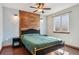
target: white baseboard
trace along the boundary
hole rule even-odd
[[[70,46],[68,47],[74,48],[79,50],[79,47],[70,45],[69,44],[65,44],[66,46]]]

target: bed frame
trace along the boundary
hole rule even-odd
[[[35,34],[40,34],[40,30],[33,29],[29,29],[27,30],[21,31],[21,35],[24,34],[30,34],[35,33],[33,34],[37,33]],[[50,48],[48,47],[53,47],[53,45],[49,45],[51,46],[47,46],[43,48],[37,49],[38,48],[34,48],[34,53],[32,52],[30,52],[34,55],[36,55],[36,52],[43,49]],[[61,43],[63,47],[64,50],[64,46],[65,42],[63,40],[62,43]],[[21,36],[21,38],[22,38],[22,37]],[[54,44],[54,46],[55,46],[55,45]],[[64,54],[64,51],[63,52]]]
[[[32,29],[28,29],[20,32],[22,33],[20,34],[30,34],[35,33],[40,34],[40,30]]]

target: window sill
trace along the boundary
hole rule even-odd
[[[70,32],[62,32],[52,31],[55,33],[59,33],[66,34],[70,34]]]

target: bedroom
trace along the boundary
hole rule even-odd
[[[79,15],[78,17],[79,13],[79,4],[77,3],[48,3],[40,4],[41,5],[46,5],[43,7],[48,8],[48,10],[44,10],[44,12],[39,11],[35,11],[39,8],[35,9],[36,4],[38,6],[39,4],[29,3],[1,3],[0,6],[0,23],[1,21],[0,29],[1,27],[0,31],[0,35],[2,40],[0,40],[0,54],[3,55],[27,55],[34,54],[39,53],[37,54],[53,55],[57,55],[56,53],[57,51],[57,53],[62,51],[63,53],[64,49],[62,48],[65,48],[65,52],[69,55],[79,55],[79,35],[78,37],[79,31],[78,33],[79,27],[76,27],[79,25],[78,21]],[[61,20],[61,18],[64,19],[64,18],[68,20],[67,21],[65,20],[66,21],[65,24],[67,28],[66,27],[66,31],[65,31],[61,28],[64,21],[58,21],[57,24],[53,21],[54,19]],[[49,39],[50,42],[52,42],[51,37],[55,39],[62,39],[62,42],[58,41],[57,41],[53,43],[52,43],[47,42],[47,40],[43,40],[45,39]],[[27,41],[26,41],[28,44],[23,43],[25,44],[24,45],[21,43],[25,42],[24,39],[22,42],[23,37],[26,38],[31,39]],[[40,44],[41,45],[37,45],[35,46],[39,49],[33,49],[36,47],[32,47],[36,45],[32,44],[32,43]],[[54,43],[57,44],[59,45],[59,46],[51,47],[50,46],[55,44]],[[19,43],[17,42],[20,42],[20,46],[18,47],[14,47],[14,45],[18,45]],[[57,29],[55,25],[61,27]],[[27,48],[23,46],[25,45],[26,46],[31,45]],[[35,41],[34,41],[35,40],[30,38],[34,38],[37,40]],[[62,43],[62,46],[61,46],[58,44],[61,43]],[[21,35],[25,33],[25,36]],[[31,42],[30,45],[28,42],[30,41]],[[41,40],[42,41],[38,41],[37,39]],[[42,45],[39,43],[40,42],[42,43]],[[46,42],[49,43],[47,45]],[[60,50],[60,51],[58,50],[59,48]],[[44,48],[46,49],[41,49]],[[32,7],[33,5],[33,9]],[[31,41],[32,39],[33,41]],[[53,24],[54,23],[56,24]],[[32,34],[34,35],[31,35]],[[41,39],[42,37],[42,40]],[[18,41],[19,40],[21,41]],[[48,48],[45,48],[46,47]],[[39,50],[41,51],[38,51]]]

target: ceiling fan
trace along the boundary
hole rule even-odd
[[[44,13],[44,10],[51,10],[51,8],[45,8],[45,4],[43,3],[36,3],[35,7],[31,6],[29,7],[31,8],[35,8],[35,11],[33,11],[34,13],[38,11]]]

